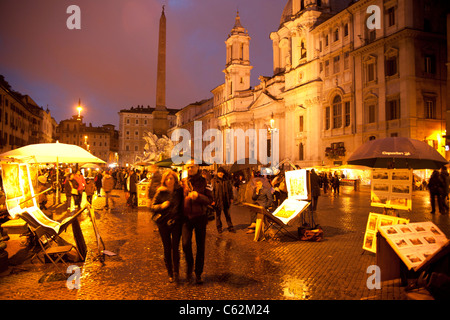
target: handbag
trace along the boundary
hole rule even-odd
[[[303,241],[319,242],[319,241],[323,240],[323,229],[318,225],[317,224],[316,228],[311,228],[306,226],[298,228],[298,235],[300,240]]]
[[[73,187],[72,183],[69,181],[69,183],[71,186],[71,194],[74,195],[78,195],[78,191],[77,189]]]

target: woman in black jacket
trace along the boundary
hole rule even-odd
[[[179,282],[179,264],[180,258],[179,245],[181,237],[184,197],[183,190],[179,184],[177,174],[171,170],[167,170],[162,176],[161,183],[161,187],[158,188],[149,209],[153,214],[152,218],[157,224],[164,248],[164,259],[169,277],[169,282]]]

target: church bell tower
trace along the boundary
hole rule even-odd
[[[235,20],[235,24],[225,42],[226,46],[226,67],[223,71],[225,74],[225,83],[226,97],[233,97],[237,91],[246,90],[250,88],[250,78],[252,66],[250,65],[249,50],[250,37],[246,29],[241,25],[239,13],[238,11]]]

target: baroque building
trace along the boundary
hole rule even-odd
[[[251,59],[250,50],[250,37],[238,13],[235,19],[235,24],[226,40],[225,82],[212,90],[211,120],[203,125],[203,131],[209,128],[232,129],[279,130],[279,161],[286,159],[302,167],[344,164],[353,151],[367,140],[398,136],[407,137],[428,142],[445,156],[446,103],[447,77],[446,63],[447,57],[446,22],[447,2],[443,0],[428,1],[424,0],[289,0],[282,13],[278,29],[270,34],[273,47],[273,76],[259,76],[259,83],[254,87],[250,86]],[[189,120],[188,113],[183,109],[177,113],[177,126],[170,130],[190,126],[189,121],[198,120],[202,117]],[[245,157],[253,158],[262,144],[251,145],[249,137],[245,137],[246,141]],[[236,144],[225,144],[224,159],[230,154],[237,160]],[[377,11],[368,11],[369,6],[375,6]],[[267,136],[267,145],[273,144]]]

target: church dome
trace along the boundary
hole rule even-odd
[[[280,25],[284,24],[285,22],[290,21],[293,14],[292,9],[292,0],[289,0],[284,9],[280,20]]]

